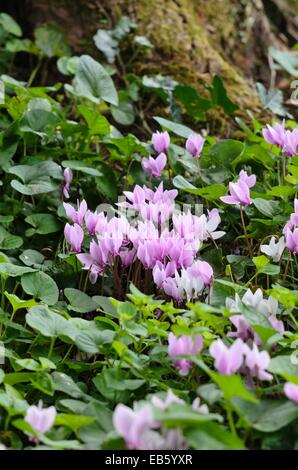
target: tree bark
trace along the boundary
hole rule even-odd
[[[291,31],[296,30],[293,26],[292,4],[292,0],[121,0],[51,0],[26,0],[20,9],[19,16],[29,18],[28,31],[47,21],[55,21],[66,33],[75,53],[92,52],[95,57],[97,53],[92,43],[92,37],[104,21],[107,28],[112,27],[122,15],[127,15],[136,22],[138,34],[147,36],[155,46],[154,51],[147,53],[132,64],[132,71],[139,74],[158,74],[169,75],[180,81],[194,86],[204,93],[204,84],[210,82],[213,74],[220,74],[224,81],[230,95],[243,109],[248,108],[253,111],[259,110],[259,103],[253,82],[259,80],[269,84],[270,80],[270,70],[268,65],[267,50],[269,45],[285,44],[290,37],[295,39]],[[272,33],[272,27],[265,12],[272,11],[272,3],[278,11],[287,2],[287,19],[291,17],[289,37],[284,34],[279,36]],[[14,5],[6,7],[11,13],[18,15]]]

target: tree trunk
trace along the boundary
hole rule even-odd
[[[278,45],[289,40],[295,40],[295,15],[290,13],[292,8],[296,8],[296,3],[291,0],[123,0],[51,0],[27,0],[19,6],[19,15],[15,5],[22,2],[10,2],[6,9],[10,13],[18,17],[21,23],[24,17],[29,18],[28,31],[32,31],[33,27],[46,21],[54,21],[65,30],[71,45],[76,53],[89,51],[93,47],[92,54],[97,56],[91,41],[98,27],[102,27],[103,19],[107,28],[112,27],[122,15],[127,15],[136,22],[138,34],[147,36],[155,46],[155,50],[144,55],[142,60],[138,59],[132,65],[132,71],[141,74],[158,73],[171,76],[179,81],[196,86],[199,90],[204,92],[204,84],[210,82],[212,75],[216,73],[221,75],[232,99],[239,103],[242,109],[248,108],[253,111],[258,111],[259,103],[252,81],[260,80],[268,84],[270,80],[270,70],[268,66],[267,51],[269,45]],[[273,5],[278,13],[276,17],[280,19],[279,13],[283,15],[283,35],[274,35],[267,14],[273,11]],[[287,9],[283,8],[286,2]]]

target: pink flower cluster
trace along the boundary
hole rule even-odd
[[[71,223],[66,224],[64,232],[66,240],[82,264],[84,269],[88,270],[91,282],[96,282],[98,276],[102,274],[105,268],[115,264],[115,259],[119,256],[122,267],[127,268],[137,261],[141,262],[144,268],[152,270],[154,282],[159,290],[179,301],[183,299],[191,300],[201,295],[206,287],[211,285],[213,274],[212,267],[206,262],[202,261],[197,258],[202,242],[211,239],[216,239],[225,234],[221,231],[216,231],[221,219],[218,210],[214,209],[206,215],[197,216],[188,212],[184,214],[174,214],[177,190],[164,190],[162,182],[154,191],[146,187],[135,186],[132,192],[124,192],[127,201],[118,203],[119,208],[127,213],[109,219],[104,212],[93,212],[89,210],[84,200],[75,208],[70,204],[64,203],[66,214]],[[82,250],[84,238],[89,245],[88,253]],[[135,216],[133,220],[129,222],[129,215]]]
[[[294,199],[294,213],[291,214],[290,219],[286,224],[283,230],[283,232],[285,236],[286,241],[286,245],[289,251],[293,253],[298,253],[298,199]]]
[[[118,434],[124,438],[126,446],[130,449],[147,450],[160,450],[164,449],[171,450],[181,450],[185,448],[185,444],[183,436],[179,429],[169,429],[162,427],[160,423],[154,419],[153,413],[154,408],[165,410],[173,404],[178,404],[185,405],[186,403],[178,397],[169,389],[164,400],[156,395],[152,396],[151,403],[140,404],[135,402],[133,409],[119,403],[114,410],[113,419],[113,425]],[[195,412],[208,415],[209,411],[207,405],[201,405],[199,396],[192,402],[192,408]]]
[[[226,346],[221,339],[218,339],[212,343],[209,349],[210,354],[215,360],[215,367],[221,374],[228,375],[232,375],[241,370],[242,372],[246,373],[251,377],[255,377],[261,380],[272,380],[273,376],[266,371],[270,361],[270,357],[267,351],[259,351],[258,347],[254,342],[251,348],[239,338],[229,347]]]
[[[229,184],[229,189],[230,195],[219,198],[225,203],[235,205],[247,206],[251,204],[250,193],[250,188],[256,184],[256,176],[254,175],[249,176],[245,170],[241,170],[239,174],[239,178],[235,183],[231,182]]]
[[[142,158],[142,166],[145,172],[154,177],[160,177],[167,163],[167,157],[166,153],[170,145],[170,137],[168,132],[157,132],[152,135],[152,142],[154,149],[159,155],[155,158],[149,155],[149,158]],[[185,145],[186,149],[193,157],[198,158],[200,157],[204,144],[204,139],[199,135],[190,135],[187,140]]]
[[[285,129],[285,121],[283,121],[282,124],[276,123],[272,126],[268,125],[263,130],[263,136],[266,141],[271,144],[276,145],[281,149],[283,153],[289,157],[295,156],[297,152],[298,142],[298,127],[291,131]]]
[[[145,172],[154,177],[160,177],[162,172],[166,166],[167,162],[167,157],[165,152],[166,152],[170,144],[170,137],[168,132],[157,132],[152,135],[152,142],[154,149],[159,155],[155,158],[149,156],[149,158],[144,158],[142,161],[142,166]]]
[[[194,339],[188,335],[184,335],[178,338],[171,332],[168,338],[168,353],[170,357],[174,360],[174,365],[179,371],[180,375],[184,376],[188,374],[190,370],[193,366],[193,362],[187,358],[181,358],[178,356],[185,355],[195,355],[199,353],[203,348],[203,340],[201,335],[196,335]]]
[[[237,313],[241,312],[241,304],[256,310],[267,318],[271,325],[278,333],[282,334],[285,330],[283,322],[276,317],[280,312],[278,306],[278,301],[270,295],[268,299],[264,299],[262,290],[259,287],[254,293],[249,289],[247,289],[241,300],[238,294],[236,294],[234,299],[228,298],[226,300],[226,307],[231,311],[229,312]],[[257,345],[261,344],[260,338],[252,328],[249,323],[243,315],[232,315],[229,319],[236,328],[236,331],[228,333],[228,337],[232,337],[241,338],[243,341],[254,340]]]
[[[160,433],[158,429],[162,426],[154,419],[152,406],[148,404],[141,406],[135,404],[133,409],[130,408],[122,404],[118,404],[115,409],[113,416],[113,425],[118,434],[123,437],[124,440],[128,449],[147,450],[160,450],[164,449],[181,450],[185,448],[184,440],[180,430],[176,429],[169,430],[161,427]]]

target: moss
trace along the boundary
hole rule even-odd
[[[160,73],[172,76],[178,80],[195,86],[204,94],[204,83],[211,81],[213,75],[217,73],[221,75],[225,83],[231,98],[238,102],[242,109],[247,107],[253,110],[258,109],[259,102],[254,90],[250,83],[242,76],[239,70],[224,57],[220,50],[219,38],[229,36],[235,26],[231,13],[236,4],[232,1],[209,0],[208,2],[200,0],[154,0],[119,0],[125,11],[134,17],[138,25],[140,33],[148,36],[155,45],[155,51],[146,61],[142,61],[137,65],[142,73]],[[219,1],[223,8],[221,15],[217,15],[222,21],[217,20],[216,24],[221,25],[218,30],[218,37],[213,37],[207,29],[209,20],[215,17]],[[206,24],[207,19],[207,26],[203,28],[202,24]]]

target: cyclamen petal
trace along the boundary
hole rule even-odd
[[[64,171],[64,177],[63,194],[66,199],[70,198],[69,197],[69,191],[71,183],[73,178],[73,174],[71,169],[67,168]]]
[[[144,434],[149,430],[156,427],[150,406],[146,405],[142,408],[137,410],[133,410],[122,404],[118,404],[115,409],[113,416],[113,425],[118,434],[123,437],[129,449],[142,449],[144,442]]]
[[[274,377],[265,370],[268,366],[270,362],[270,357],[267,351],[259,351],[257,346],[254,342],[251,349],[246,345],[244,346],[245,364],[248,369],[251,376],[259,378],[261,380],[266,380],[270,381]]]
[[[167,158],[164,152],[160,153],[156,159],[149,157],[149,159],[145,158],[142,161],[142,165],[144,170],[152,176],[156,177],[160,177],[162,172],[164,169],[167,163]]]
[[[285,133],[285,120],[283,120],[282,124],[276,123],[273,126],[267,125],[267,127],[262,130],[263,136],[266,141],[271,144],[274,144],[280,147],[283,147],[284,143]]]
[[[225,345],[221,339],[218,339],[211,344],[209,350],[210,355],[215,359],[215,368],[221,373],[225,375],[232,375],[239,370],[242,365],[243,361],[244,349],[244,343],[239,337],[229,348]]]
[[[203,340],[201,335],[196,335],[194,339],[190,336],[184,335],[178,338],[171,332],[168,338],[168,353],[170,357],[174,359],[174,363],[175,367],[179,370],[180,375],[188,375],[189,371],[193,366],[192,361],[185,358],[178,359],[177,356],[184,355],[194,355],[200,352],[203,348]]]
[[[81,246],[83,242],[84,238],[84,233],[82,228],[76,223],[72,226],[67,223],[65,226],[64,233],[66,241],[70,244],[72,251],[79,253],[81,250]]]
[[[30,424],[32,428],[41,433],[45,433],[53,426],[56,416],[56,410],[54,406],[47,408],[43,409],[41,403],[38,407],[33,405],[28,408],[24,420]]]
[[[156,133],[153,133],[152,138],[152,142],[153,146],[157,153],[161,153],[166,151],[168,148],[170,144],[170,137],[168,133],[169,132],[161,132],[157,131]]]
[[[286,382],[284,386],[284,392],[287,398],[292,401],[298,405],[298,385],[290,382]]]
[[[230,195],[226,196],[220,197],[221,201],[228,204],[235,204],[243,206],[247,206],[251,204],[250,193],[250,188],[255,185],[256,181],[255,175],[248,176],[246,172],[242,170],[239,175],[239,179],[236,183],[230,182],[229,187]]]
[[[186,143],[186,150],[194,157],[200,157],[204,143],[204,139],[199,135],[190,135],[187,140]]]
[[[298,228],[293,228],[295,229],[291,230],[288,228],[287,227],[286,234],[286,245],[289,251],[296,254],[298,253]]]

